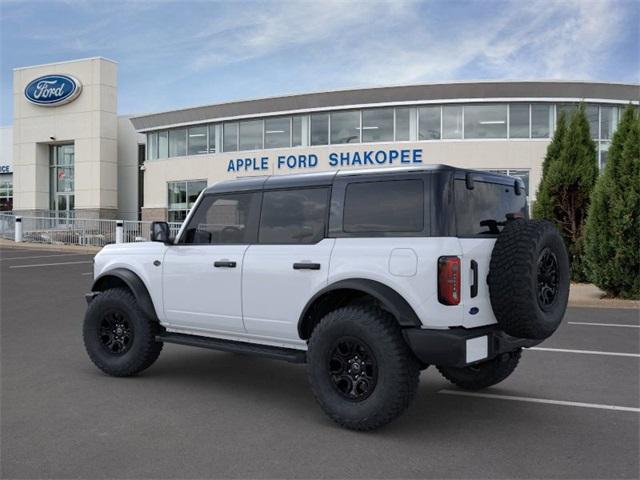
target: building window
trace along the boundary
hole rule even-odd
[[[291,146],[291,117],[281,117],[279,118],[271,118],[265,119],[264,146],[266,148],[285,148]]]
[[[209,131],[208,140],[208,149],[209,153],[216,153],[216,124],[212,124],[208,126],[208,133]]]
[[[168,131],[159,131],[158,134],[158,158],[163,159],[168,158],[168,146],[169,142],[168,137]]]
[[[147,160],[156,160],[158,157],[158,132],[147,133]]]
[[[203,154],[207,153],[208,148],[207,133],[208,130],[206,126],[199,126],[197,127],[192,127],[188,129],[188,155],[194,155]]]
[[[4,174],[0,174],[0,211],[11,211],[13,208],[13,173],[6,173]]]
[[[530,134],[529,129],[529,104],[511,104],[509,107],[509,138],[529,138]]]
[[[586,106],[585,111],[589,124],[591,136],[592,139],[597,140],[599,136],[599,109],[598,105],[590,105],[592,104]]]
[[[610,142],[600,142],[599,149],[599,167],[600,171],[603,171],[606,165],[608,156],[608,151],[610,146]]]
[[[463,122],[462,124],[463,106],[446,106],[442,107],[442,139],[462,139],[462,134]]]
[[[341,111],[339,112],[334,112],[330,114],[330,127],[331,131],[330,144],[339,144],[356,143],[360,142],[360,111]]]
[[[311,125],[310,129],[311,135],[311,145],[328,145],[328,127],[329,115],[324,113],[322,114],[314,114],[310,116]]]
[[[302,145],[302,130],[303,120],[302,116],[293,116],[292,119],[292,128],[291,143],[293,147],[300,146]]]
[[[168,182],[168,222],[183,222],[202,190],[206,188],[207,182],[200,179],[196,181],[184,181]]]
[[[553,110],[549,104],[531,104],[531,138],[549,138],[553,123]]]
[[[239,150],[257,150],[263,148],[263,120],[251,120],[249,121],[243,121],[239,123]]]
[[[410,141],[411,108],[395,108],[395,141]]]
[[[604,140],[608,140],[612,138],[616,128],[618,121],[618,108],[610,106],[600,106],[600,139]]]
[[[419,119],[418,140],[439,140],[441,137],[441,106],[430,106],[428,107],[423,107],[419,108]]]
[[[230,122],[228,123],[224,123],[223,128],[223,152],[234,152],[238,150],[238,122]]]
[[[186,137],[187,131],[185,127],[180,129],[169,130],[169,156],[172,157],[181,156],[185,156],[187,152],[187,142]]]
[[[494,139],[507,138],[507,104],[492,104],[490,105],[469,105],[464,107],[464,138],[471,139]]]
[[[366,109],[362,111],[362,142],[368,143],[375,142],[384,142],[393,141],[394,137],[394,108],[377,108],[375,109]]]
[[[56,212],[61,217],[70,217],[74,207],[75,198],[74,193],[74,177],[75,151],[73,143],[65,145],[54,145],[50,146],[50,209]]]

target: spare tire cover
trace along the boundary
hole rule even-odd
[[[562,238],[553,224],[544,220],[531,220],[517,219],[507,223],[498,237],[492,253],[488,278],[491,305],[500,327],[508,334],[515,337],[531,339],[543,339],[551,335],[558,327],[565,313],[569,294],[570,270],[567,251]]]

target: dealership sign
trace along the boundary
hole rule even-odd
[[[34,104],[44,106],[56,106],[68,103],[77,98],[82,89],[81,83],[74,77],[67,75],[47,75],[32,80],[26,87],[24,93],[27,100]]]

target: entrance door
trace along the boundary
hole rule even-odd
[[[250,246],[245,255],[242,284],[244,325],[250,335],[294,344],[301,343],[297,329],[298,318],[304,306],[311,296],[327,284],[330,258],[335,239],[325,238],[329,200],[329,188],[325,187],[264,191],[258,243]]]
[[[166,322],[171,329],[193,333],[245,333],[242,317],[241,284],[244,256],[249,244],[255,242],[260,205],[260,193],[208,194],[201,199],[183,232],[178,244],[169,247],[164,257],[163,270],[163,294]]]
[[[75,160],[75,151],[74,144],[68,144],[66,145],[52,145],[50,148],[50,209],[55,213],[55,218],[64,223],[73,216],[75,198],[74,191],[75,170],[74,166]]]

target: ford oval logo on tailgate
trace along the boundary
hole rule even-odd
[[[66,75],[47,75],[32,80],[25,88],[25,96],[29,102],[43,106],[55,106],[68,103],[75,99],[80,94],[82,86],[80,82],[72,76]]]

